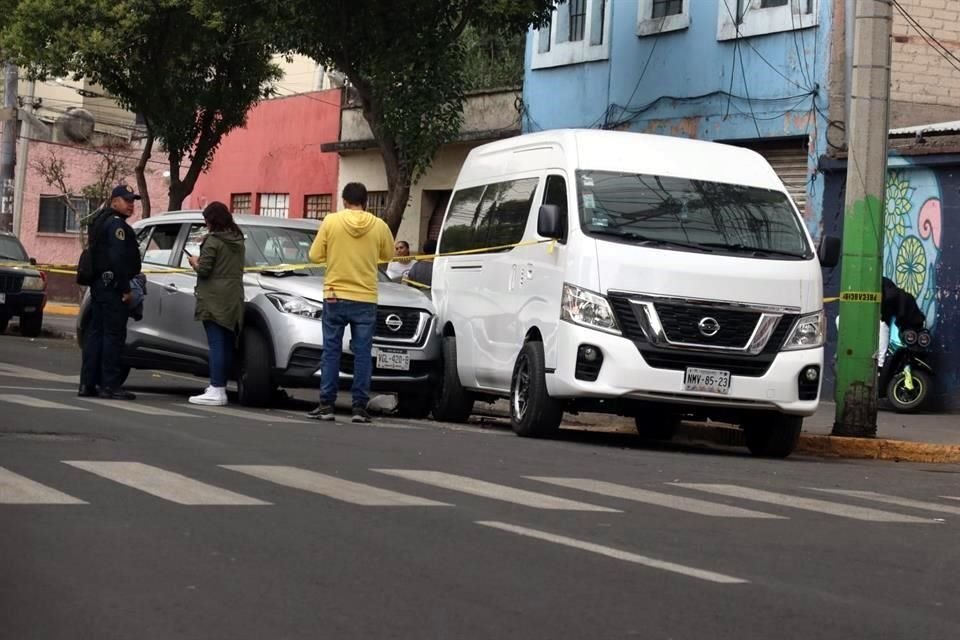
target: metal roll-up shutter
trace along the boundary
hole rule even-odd
[[[784,183],[791,196],[801,213],[804,212],[808,194],[809,176],[807,151],[804,142],[791,140],[774,144],[748,145],[754,150],[764,156]]]

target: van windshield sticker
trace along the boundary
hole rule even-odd
[[[583,185],[586,187],[593,187],[594,185],[594,181],[592,177],[584,175],[582,181]]]
[[[583,198],[584,202],[584,206],[587,208],[592,209],[596,208],[596,202],[593,193],[584,193]]]

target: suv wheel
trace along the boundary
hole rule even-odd
[[[396,410],[397,416],[404,418],[417,419],[424,419],[428,417],[431,411],[433,402],[433,398],[429,393],[417,392],[404,392],[397,394],[397,405]]]
[[[457,349],[455,336],[448,336],[443,338],[443,370],[441,379],[433,409],[434,420],[445,422],[464,423],[468,420],[473,408],[474,402],[472,394],[464,389],[460,381],[457,366]]]
[[[243,347],[237,379],[239,401],[243,406],[260,407],[268,405],[273,397],[276,386],[271,379],[270,363],[272,359],[267,341],[261,332],[255,329],[249,329],[244,332]]]
[[[545,380],[544,352],[542,342],[530,341],[525,344],[518,357],[514,368],[510,397],[511,421],[514,432],[518,435],[526,437],[549,437],[557,434],[563,415],[562,404],[548,395]]]
[[[41,334],[43,322],[43,313],[41,312],[20,316],[20,326],[21,334],[25,337],[29,337],[33,338],[37,337]]]
[[[9,320],[9,318],[4,316],[0,316],[0,333],[4,333],[6,330],[8,326]]]

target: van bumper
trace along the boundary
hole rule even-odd
[[[685,391],[684,386],[685,367],[681,365],[671,368],[654,368],[646,362],[637,344],[626,338],[567,323],[560,322],[557,343],[558,354],[556,370],[546,374],[547,391],[554,398],[612,399],[717,408],[723,410],[742,410],[775,411],[786,414],[809,416],[816,412],[819,402],[820,382],[816,386],[816,398],[800,400],[799,380],[803,369],[812,366],[817,367],[822,381],[824,355],[822,348],[778,353],[764,374],[757,376],[731,375],[729,394],[708,394]],[[595,382],[576,378],[577,353],[580,345],[590,345],[599,349],[604,358]],[[723,366],[710,366],[719,370]]]

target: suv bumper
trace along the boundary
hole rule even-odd
[[[47,300],[46,292],[36,291],[22,291],[14,293],[0,293],[5,298],[4,302],[0,303],[0,317],[8,318],[17,317],[21,317],[25,314],[33,314],[42,312],[46,304]]]

